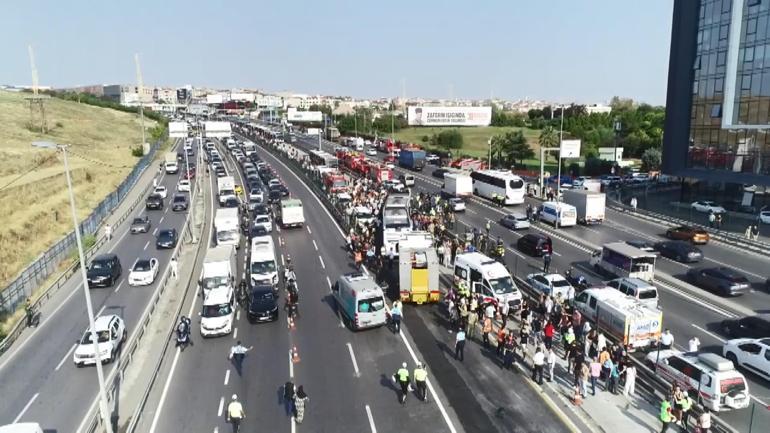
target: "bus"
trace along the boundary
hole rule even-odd
[[[504,197],[504,205],[524,204],[525,188],[525,182],[518,176],[513,174],[509,171],[503,170],[483,170],[472,172],[470,176],[473,180],[473,192],[475,195],[489,199],[493,199],[497,195]]]
[[[334,168],[338,167],[338,160],[335,156],[324,151],[318,150],[309,150],[309,156],[311,163],[315,166],[325,166]]]
[[[622,242],[607,243],[600,249],[593,252],[589,260],[589,264],[593,266],[597,272],[621,278],[638,278],[645,281],[652,282],[654,278],[655,264],[657,257],[655,253],[648,252]]]
[[[398,255],[398,241],[405,235],[412,232],[413,228],[410,213],[409,204],[410,198],[408,194],[390,194],[386,199],[381,211],[381,223],[378,228],[380,232],[378,238],[380,246],[384,247],[382,250],[387,257],[392,249],[394,255]]]

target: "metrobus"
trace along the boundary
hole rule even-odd
[[[309,153],[310,160],[313,166],[317,166],[338,167],[338,159],[333,155],[323,151],[319,150],[311,150]]]
[[[492,199],[497,195],[504,197],[504,205],[520,204],[524,204],[525,186],[525,182],[518,176],[513,174],[509,171],[503,170],[483,170],[481,171],[474,171],[470,175],[473,180],[473,193],[478,196],[490,199]]]
[[[386,199],[381,211],[381,223],[378,228],[380,232],[378,238],[380,245],[384,247],[383,251],[386,256],[392,250],[395,255],[398,255],[398,241],[405,235],[413,231],[409,205],[409,194],[390,194]]]

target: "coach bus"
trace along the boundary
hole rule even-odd
[[[389,194],[382,207],[381,214],[381,223],[379,226],[379,233],[378,240],[379,245],[384,247],[383,251],[386,256],[392,250],[394,255],[398,255],[398,241],[406,234],[411,233],[413,229],[412,224],[409,206],[409,202],[410,198],[408,194]]]
[[[328,153],[324,151],[318,150],[311,150],[309,153],[311,163],[315,166],[321,166],[334,167],[334,168],[338,167],[338,160],[335,156]]]
[[[504,205],[524,204],[525,182],[518,176],[513,174],[509,171],[503,170],[483,170],[481,171],[475,171],[470,174],[473,181],[473,192],[475,195],[489,199],[494,199],[496,195],[504,197]]]

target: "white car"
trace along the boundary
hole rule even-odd
[[[270,216],[265,214],[261,215],[255,215],[253,225],[255,227],[260,226],[264,228],[267,233],[272,232],[272,222]]]
[[[725,209],[721,206],[717,205],[714,201],[696,201],[691,204],[691,208],[696,211],[706,213],[712,212],[715,213],[724,213]]]
[[[128,279],[129,286],[140,286],[149,285],[153,283],[159,271],[159,261],[155,258],[148,259],[137,259],[130,271]]]
[[[770,224],[770,211],[761,211],[759,214],[759,218],[762,224]]]
[[[393,162],[389,161],[388,161],[384,163],[385,166],[390,169],[395,169],[395,164]]]
[[[159,194],[163,199],[167,198],[167,188],[164,186],[156,186],[153,191],[155,194]]]
[[[377,155],[377,151],[375,148],[371,147],[366,150],[366,155],[372,156],[376,156]]]
[[[460,198],[451,198],[448,200],[450,207],[451,208],[453,212],[464,212],[466,209],[466,205],[464,201]]]
[[[382,182],[382,185],[388,189],[397,192],[402,192],[405,190],[405,186],[400,181],[394,180],[386,180]]]
[[[177,190],[180,192],[190,192],[191,188],[190,181],[186,179],[180,179],[177,185]]]
[[[547,295],[556,296],[560,294],[562,299],[568,299],[575,294],[575,291],[565,277],[559,274],[534,273],[527,276],[527,281],[533,288],[539,292]]]
[[[770,380],[770,338],[755,339],[743,338],[727,340],[723,346],[723,356],[734,364],[762,377],[767,380]]]
[[[97,317],[94,324],[97,336],[98,350],[98,356],[94,351],[94,347],[92,339],[92,332],[90,328],[85,331],[83,336],[77,344],[73,354],[73,360],[76,366],[90,365],[94,365],[98,359],[100,362],[109,363],[113,361],[118,353],[120,347],[126,339],[127,333],[124,321],[118,315],[110,315]]]

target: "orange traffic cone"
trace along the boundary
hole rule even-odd
[[[291,330],[295,330],[296,328],[294,320],[290,317],[288,319],[288,328]]]
[[[292,350],[292,361],[293,363],[297,363],[300,362],[300,358],[296,347],[293,347]]]

